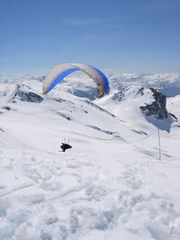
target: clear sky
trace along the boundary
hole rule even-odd
[[[74,62],[94,65],[101,69],[117,70],[119,72],[147,72],[151,71],[164,72],[175,72],[180,71],[180,0],[73,0],[0,0],[0,73],[35,74],[46,74],[48,70],[55,65],[62,63]]]

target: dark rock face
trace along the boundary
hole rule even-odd
[[[168,113],[166,107],[166,96],[163,94],[152,88],[149,89],[153,92],[154,100],[155,100],[152,104],[148,104],[145,106],[141,106],[140,108],[142,111],[146,116],[151,116],[153,115],[158,119],[164,120],[168,118]],[[142,88],[141,91],[142,93]]]
[[[32,102],[39,103],[43,101],[43,98],[37,94],[36,94],[32,92],[23,92],[19,90],[17,95],[19,96],[22,101]]]
[[[29,80],[37,80],[41,82],[43,82],[45,80],[46,76],[42,76],[38,77],[30,77]]]
[[[169,112],[170,115],[177,121],[178,121],[178,118],[173,114]]]
[[[138,90],[138,93],[141,94],[142,97],[144,94],[144,87],[141,88]]]
[[[32,92],[27,91],[23,91],[20,84],[16,84],[12,92],[9,94],[8,91],[5,91],[4,94],[5,97],[8,93],[9,95],[9,99],[8,102],[17,103],[15,99],[17,99],[17,98],[21,100],[22,101],[32,102],[39,103],[43,101],[43,98],[37,94],[36,94]],[[24,86],[29,89],[31,88],[27,86],[23,84],[22,83],[23,88]],[[4,106],[4,109],[9,110],[11,110],[6,107],[6,109]]]
[[[122,91],[118,91],[120,92],[115,93],[112,98],[112,100],[118,101],[122,101],[124,97],[124,95]]]
[[[2,108],[9,111],[10,110],[12,109],[8,106],[3,106]]]

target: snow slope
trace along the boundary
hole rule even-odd
[[[166,130],[161,132],[162,159],[159,161],[157,130],[155,126],[146,120],[136,107],[139,100],[132,102],[132,92],[123,103],[114,101],[109,96],[92,102],[84,98],[79,98],[69,93],[61,91],[57,88],[46,96],[41,96],[45,99],[41,103],[28,102],[17,94],[17,83],[13,81],[10,83],[1,83],[0,90],[0,149],[0,240],[65,240],[73,239],[88,240],[92,239],[129,240],[180,240],[180,194],[179,189],[180,177],[179,173],[180,167],[180,154],[178,150],[180,134],[179,122],[172,123],[169,134]],[[19,89],[23,92],[33,92],[40,95],[42,85],[40,81],[25,79],[20,85]],[[64,153],[60,151],[60,145],[64,138],[71,143],[73,148]],[[169,108],[173,114],[178,107],[179,101],[178,96],[167,103]],[[146,94],[146,101],[151,101],[151,97]]]

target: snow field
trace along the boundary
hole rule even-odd
[[[2,110],[0,126],[4,131],[0,131],[0,240],[74,240],[107,239],[116,240],[121,238],[125,240],[180,240],[180,194],[179,189],[180,177],[179,173],[180,167],[180,156],[178,151],[179,135],[178,128],[173,125],[170,133],[161,130],[162,142],[162,162],[158,160],[157,137],[156,133],[142,142],[141,140],[156,130],[154,126],[147,122],[139,112],[127,109],[136,109],[135,102],[130,107],[130,101],[122,114],[114,117],[110,113],[114,113],[114,102],[103,103],[98,106],[63,92],[59,98],[58,89],[41,103],[29,103],[16,98],[16,103],[12,103],[9,97],[0,102],[8,104],[12,110]],[[64,137],[72,143],[72,149],[64,153],[60,151],[60,144]],[[39,94],[39,84],[33,83],[32,90]],[[109,107],[108,112],[99,107],[99,106]],[[7,92],[7,96],[11,96],[12,90]],[[119,104],[118,114],[122,109]],[[173,104],[169,106],[174,109]]]

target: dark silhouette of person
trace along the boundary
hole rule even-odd
[[[66,143],[62,143],[61,148],[63,151],[64,152],[68,149],[72,148],[72,146]]]

